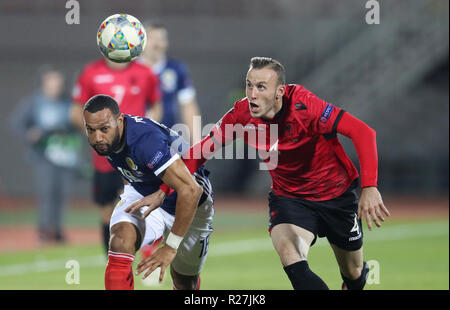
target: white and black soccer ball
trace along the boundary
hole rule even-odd
[[[146,34],[145,29],[141,22],[136,18],[128,14],[115,14],[105,19],[100,26],[97,33],[97,43],[100,50],[104,56],[114,62],[120,63],[129,62],[135,59],[142,54],[146,44]]]

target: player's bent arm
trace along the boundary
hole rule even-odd
[[[175,235],[181,237],[185,235],[194,217],[198,202],[202,193],[202,188],[197,183],[190,173],[186,166],[181,159],[178,159],[166,169],[161,177],[162,181],[170,187],[177,191],[175,219],[171,231]]]
[[[143,260],[137,267],[137,274],[147,270],[143,277],[145,278],[153,272],[156,268],[161,267],[159,282],[162,282],[166,268],[172,262],[176,255],[178,247],[189,228],[195,214],[198,202],[202,193],[202,189],[195,181],[181,159],[178,159],[168,167],[161,176],[162,180],[175,189],[178,193],[176,204],[175,219],[171,230],[164,246],[158,249],[149,257]]]

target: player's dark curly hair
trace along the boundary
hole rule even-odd
[[[111,97],[107,95],[99,94],[101,95],[96,95],[92,97],[85,103],[83,111],[87,111],[91,113],[95,113],[102,110],[106,108],[110,110],[115,117],[118,117],[120,114],[120,110],[118,105],[116,101]]]
[[[283,65],[278,61],[272,58],[266,57],[253,57],[250,61],[250,69],[262,69],[268,67],[276,72],[278,77],[278,85],[284,85],[285,83],[285,69]]]

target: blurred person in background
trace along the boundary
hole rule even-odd
[[[161,96],[157,76],[146,66],[134,61],[127,63],[116,63],[103,58],[86,65],[79,76],[72,94],[72,121],[80,130],[85,131],[82,112],[85,102],[94,95],[103,94],[113,97],[119,105],[122,113],[151,118],[156,121],[160,120],[162,113],[162,107],[160,101]],[[113,169],[105,157],[92,151],[92,159],[94,171],[93,184],[93,200],[100,207],[104,248],[107,253],[110,238],[109,227],[110,219],[115,205],[123,189],[124,181],[120,173]]]
[[[80,134],[71,122],[70,111],[71,103],[70,98],[64,96],[64,89],[65,79],[62,73],[50,66],[46,65],[40,69],[40,88],[24,99],[16,108],[10,116],[10,125],[15,133],[24,139],[28,149],[27,158],[31,164],[32,173],[38,200],[38,227],[39,237],[42,242],[64,242],[63,218],[66,208],[66,199],[74,171],[80,167],[82,139]]]
[[[193,140],[194,116],[200,116],[199,108],[197,103],[196,92],[186,66],[182,61],[168,57],[167,52],[169,44],[168,32],[165,25],[149,21],[144,24],[147,35],[147,44],[143,53],[143,57],[142,61],[151,68],[154,73],[158,75],[162,94],[163,113],[161,123],[171,128],[176,124],[181,123],[187,125],[189,130],[190,142],[192,143],[199,142]]]

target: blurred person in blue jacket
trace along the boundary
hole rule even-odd
[[[180,60],[168,57],[167,52],[169,45],[168,31],[165,25],[157,22],[149,21],[144,23],[147,35],[147,44],[142,57],[141,61],[148,65],[159,78],[162,95],[163,113],[161,123],[170,128],[177,124],[185,124],[189,130],[189,139],[186,135],[184,138],[192,143],[198,142],[201,138],[201,133],[198,137],[194,137],[194,116],[200,116],[199,109],[196,97],[196,92],[188,71],[186,64]],[[199,130],[202,124],[199,124]]]
[[[66,207],[68,191],[74,172],[80,168],[82,140],[81,136],[71,124],[70,117],[71,100],[64,95],[64,89],[65,79],[62,73],[49,65],[45,65],[39,70],[40,87],[34,91],[28,96],[21,100],[10,116],[10,126],[14,133],[23,139],[27,145],[26,159],[30,164],[38,202],[38,227],[39,237],[42,242],[64,242],[63,220]]]

